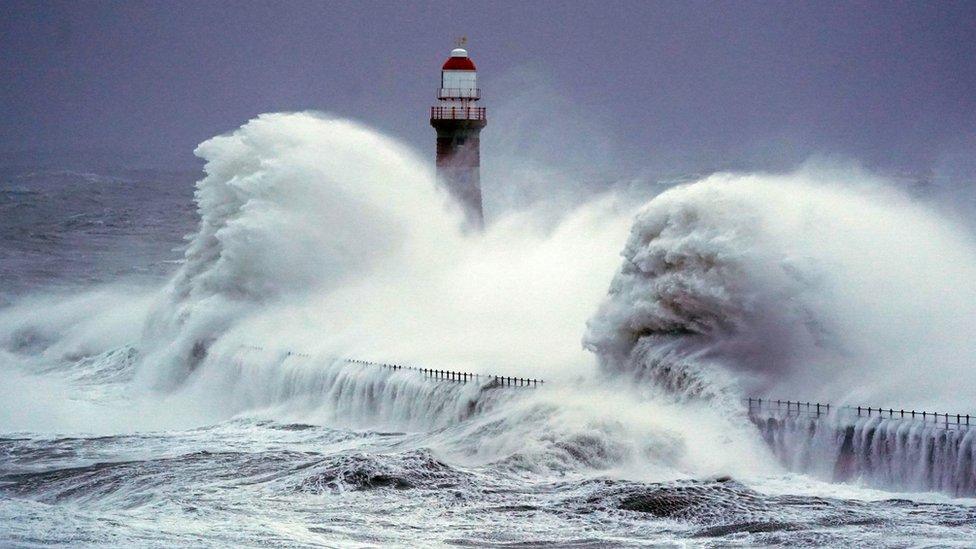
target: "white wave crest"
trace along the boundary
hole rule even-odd
[[[881,401],[901,406],[966,404],[976,385],[976,347],[970,320],[976,317],[976,249],[965,233],[877,179],[853,169],[823,170],[809,168],[789,175],[719,175],[665,192],[646,205],[637,218],[607,298],[589,322],[585,343],[599,354],[606,370],[647,373],[675,389],[714,395],[737,387],[759,395],[770,393],[802,399]]]

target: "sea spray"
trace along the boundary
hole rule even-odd
[[[399,144],[350,121],[307,113],[261,115],[233,133],[214,138],[200,145],[195,153],[206,160],[206,177],[198,183],[196,197],[201,223],[187,250],[185,261],[147,322],[143,345],[148,354],[144,376],[153,384],[173,388],[199,365],[215,338],[266,303],[328,291],[379,266],[392,270],[417,247],[416,238],[428,241],[431,231],[446,239],[458,238],[443,197],[433,188],[430,171]]]
[[[624,259],[598,312],[589,320],[585,344],[599,354],[604,371],[651,378],[671,393],[720,396],[731,403],[748,394],[759,396],[771,391],[806,399],[870,401],[902,406],[968,407],[976,385],[976,346],[970,320],[976,317],[976,248],[965,233],[871,175],[855,170],[831,170],[811,167],[783,176],[720,174],[669,190],[648,203],[639,213],[624,250]]]

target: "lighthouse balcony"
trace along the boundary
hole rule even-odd
[[[480,88],[439,88],[437,99],[454,99],[477,100],[481,99]]]
[[[450,106],[433,106],[430,114],[431,120],[477,120],[482,121],[486,120],[486,107]]]

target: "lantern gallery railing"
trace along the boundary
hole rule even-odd
[[[431,108],[430,116],[432,120],[486,120],[486,108],[482,107],[472,107],[436,106]]]

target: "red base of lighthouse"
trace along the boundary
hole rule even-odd
[[[468,225],[479,230],[484,224],[480,178],[480,132],[487,124],[483,108],[476,109],[481,113],[481,118],[467,119],[439,118],[435,108],[432,112],[431,124],[437,132],[436,163],[438,176],[451,194],[463,207]]]

